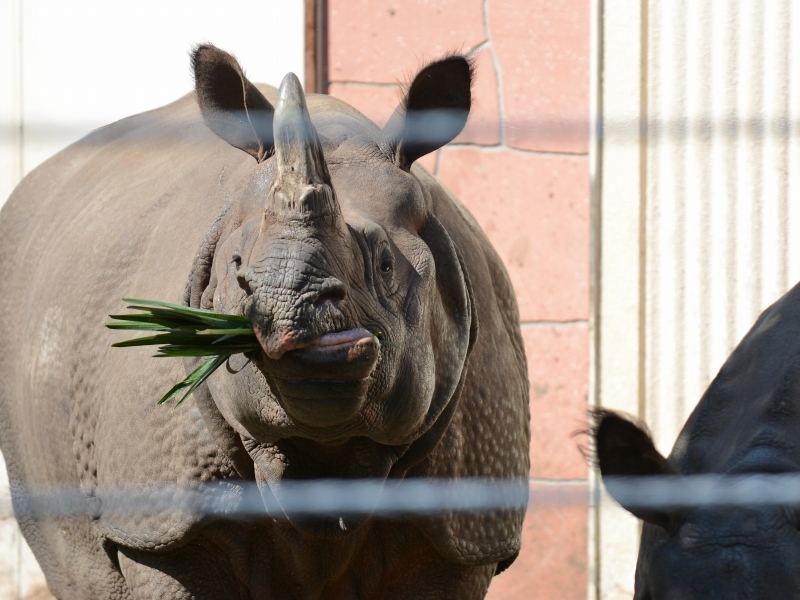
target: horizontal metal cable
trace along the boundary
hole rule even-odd
[[[614,134],[616,142],[622,137],[629,137],[631,141],[637,141],[642,137],[652,140],[668,139],[673,142],[698,137],[720,136],[730,141],[737,139],[757,140],[771,138],[786,139],[800,136],[800,123],[793,115],[785,114],[756,113],[749,115],[721,115],[709,113],[704,115],[678,116],[667,118],[646,115],[644,129],[639,118],[619,118],[612,115],[600,115],[594,124],[580,114],[557,119],[537,117],[508,119],[503,122],[506,128],[514,129],[516,137],[544,136],[548,138],[586,140],[590,126],[596,127],[601,139],[604,133]],[[48,140],[77,139],[98,128],[98,123],[76,121],[42,122],[26,120],[24,124],[24,136],[40,143]],[[174,132],[186,126],[200,123],[199,118],[185,119],[171,118],[169,131],[153,132],[150,137],[131,139],[129,143],[142,145],[166,141],[173,138],[180,143]],[[496,135],[499,121],[495,118],[491,119],[473,117],[469,130],[474,134]],[[0,143],[16,143],[20,136],[20,122],[0,121]],[[437,127],[447,128],[451,117],[446,114],[432,116],[436,121],[425,128],[423,135],[437,137]],[[107,144],[107,140],[103,139],[98,143]]]
[[[624,506],[633,507],[666,508],[719,507],[800,506],[800,473],[760,473],[734,475],[712,474],[681,476],[620,477],[603,479],[615,498]]]
[[[555,506],[587,503],[588,489],[586,482],[553,484],[510,479],[472,479],[455,480],[433,479],[385,480],[330,480],[284,481],[279,486],[280,505],[269,490],[261,491],[255,483],[236,481],[220,481],[187,486],[166,484],[140,486],[130,485],[97,488],[85,495],[78,487],[34,487],[13,489],[17,507],[32,515],[90,516],[126,514],[139,515],[178,512],[234,518],[248,518],[267,515],[274,518],[297,517],[370,514],[387,517],[405,515],[431,515],[449,511],[486,511],[523,508],[529,503]],[[12,515],[10,495],[0,500],[0,517]]]
[[[263,494],[254,482],[223,481],[184,486],[171,484],[100,487],[87,494],[76,487],[35,487],[14,489],[18,505],[26,514],[40,516],[149,515],[174,512],[242,519],[264,516],[275,518],[295,518],[371,514],[384,517],[411,515],[434,515],[446,512],[484,512],[538,506],[550,507],[583,506],[588,508],[608,499],[596,489],[591,495],[586,481],[571,482],[473,478],[469,479],[411,479],[400,482],[377,480],[332,480],[284,481],[279,486],[280,504],[268,489]],[[800,473],[783,474],[707,475],[607,479],[616,500],[629,507],[650,507],[655,508],[800,506]],[[12,516],[10,495],[0,496],[0,518]]]

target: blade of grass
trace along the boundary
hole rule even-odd
[[[201,363],[195,370],[183,380],[172,387],[158,402],[159,405],[167,402],[177,395],[184,389],[192,385],[216,359],[210,358]]]
[[[160,405],[169,401],[170,400],[189,385],[185,379],[174,385],[156,404]]]
[[[241,345],[230,347],[220,346],[211,348],[205,347],[171,346],[167,346],[159,348],[156,357],[181,357],[221,355],[228,356],[234,354],[250,352],[257,349],[257,346],[250,346]]]
[[[223,328],[240,327],[249,324],[246,319],[242,320],[238,318],[234,319],[219,318],[214,318],[203,315],[194,315],[178,314],[167,311],[161,311],[156,309],[143,314],[147,315],[149,321],[159,321],[167,323],[173,323],[178,326],[203,326],[203,328],[213,328],[218,327]]]
[[[129,347],[145,345],[155,345],[164,343],[164,338],[167,334],[162,334],[158,335],[141,337],[114,343],[110,346],[115,347]]]
[[[198,319],[203,319],[205,318],[227,322],[233,322],[248,323],[247,318],[239,315],[231,315],[219,313],[210,310],[191,307],[165,302],[127,298],[123,298],[124,301],[134,303],[127,308],[131,309],[149,311],[155,314],[160,313],[170,314],[175,313]]]
[[[163,325],[152,323],[140,322],[119,321],[115,322],[110,322],[105,324],[105,327],[116,330],[128,330],[151,331],[169,331],[169,328]]]
[[[203,347],[211,348],[213,346],[217,348],[229,346],[245,346],[258,347],[255,337],[248,339],[237,340],[232,343],[215,345],[212,343],[221,337],[217,335],[189,335],[182,333],[165,332],[156,335],[144,336],[114,343],[111,347],[130,347],[146,345],[155,345],[162,344],[172,346]]]
[[[199,336],[194,336],[167,332],[162,334],[141,337],[114,343],[111,347],[129,347],[145,345],[156,345],[160,344],[175,345],[193,345],[203,346],[197,342],[213,341],[217,336],[210,337],[206,340]]]
[[[199,330],[197,332],[198,335],[218,336],[222,336],[226,337],[238,335],[250,336],[254,337],[253,328],[246,328],[214,329]]]
[[[211,310],[192,307],[188,307],[184,305],[162,301],[143,299],[139,299],[127,297],[122,297],[123,301],[131,304],[140,305],[146,310],[150,309],[149,307],[163,308],[172,309],[178,312],[186,311],[190,314],[200,314],[217,315],[222,314]],[[127,308],[134,308],[132,305]]]
[[[237,334],[229,334],[221,337],[213,342],[211,343],[214,345],[221,344],[226,341],[237,336]]]
[[[157,316],[150,313],[132,313],[125,315],[108,315],[111,318],[116,320],[111,322],[119,321],[147,323],[157,323],[172,328],[200,328],[207,327],[204,323],[196,322],[188,318],[179,316],[178,318]]]
[[[210,359],[205,361],[200,365],[199,369],[195,370],[192,374],[199,373],[195,380],[191,385],[188,390],[173,408],[173,410],[177,409],[191,393],[195,391],[211,374],[227,360],[227,357],[223,356],[219,356],[215,359]]]

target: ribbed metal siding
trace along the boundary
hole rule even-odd
[[[723,362],[760,313],[800,279],[800,27],[800,3],[792,0],[650,0],[648,6],[646,80],[648,117],[646,151],[644,341],[642,350],[645,366],[644,417],[652,427],[659,448],[668,452],[686,419]]]

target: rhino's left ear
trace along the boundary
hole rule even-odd
[[[274,153],[273,119],[274,108],[255,86],[247,79],[237,60],[232,55],[208,44],[196,47],[192,54],[192,62],[197,100],[205,123],[213,132],[233,146],[246,152],[260,162]]]
[[[429,64],[418,73],[409,86],[405,96],[384,128],[384,133],[392,150],[395,163],[404,170],[408,170],[414,161],[452,141],[462,130],[467,121],[471,105],[471,86],[474,75],[474,64],[464,56],[452,55]]]
[[[625,492],[631,490],[631,485],[648,477],[661,476],[679,476],[678,471],[655,447],[652,437],[643,423],[639,423],[632,417],[611,410],[597,408],[592,411],[593,426],[590,432],[592,436],[596,459],[603,481],[610,495],[624,508],[642,520],[669,530],[683,512],[679,510],[669,510],[642,505],[627,497]]]

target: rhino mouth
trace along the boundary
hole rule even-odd
[[[305,343],[293,342],[294,346],[291,350],[283,351],[278,360],[268,358],[262,362],[263,368],[270,376],[281,398],[285,410],[296,420],[310,426],[325,427],[340,425],[354,418],[365,403],[371,380],[380,355],[380,344],[377,338],[364,328],[358,327],[352,329],[322,334]]]
[[[379,350],[379,343],[373,334],[362,328],[325,334],[316,338],[309,344],[286,353],[281,360],[287,377],[292,371],[305,378],[313,372],[313,378],[321,379],[360,380],[369,376],[375,364]]]
[[[358,380],[368,377],[376,363],[380,348],[379,340],[369,331],[361,327],[322,334],[308,341],[303,341],[304,335],[293,332],[283,332],[277,342],[256,328],[256,335],[268,360],[264,361],[279,378]]]

